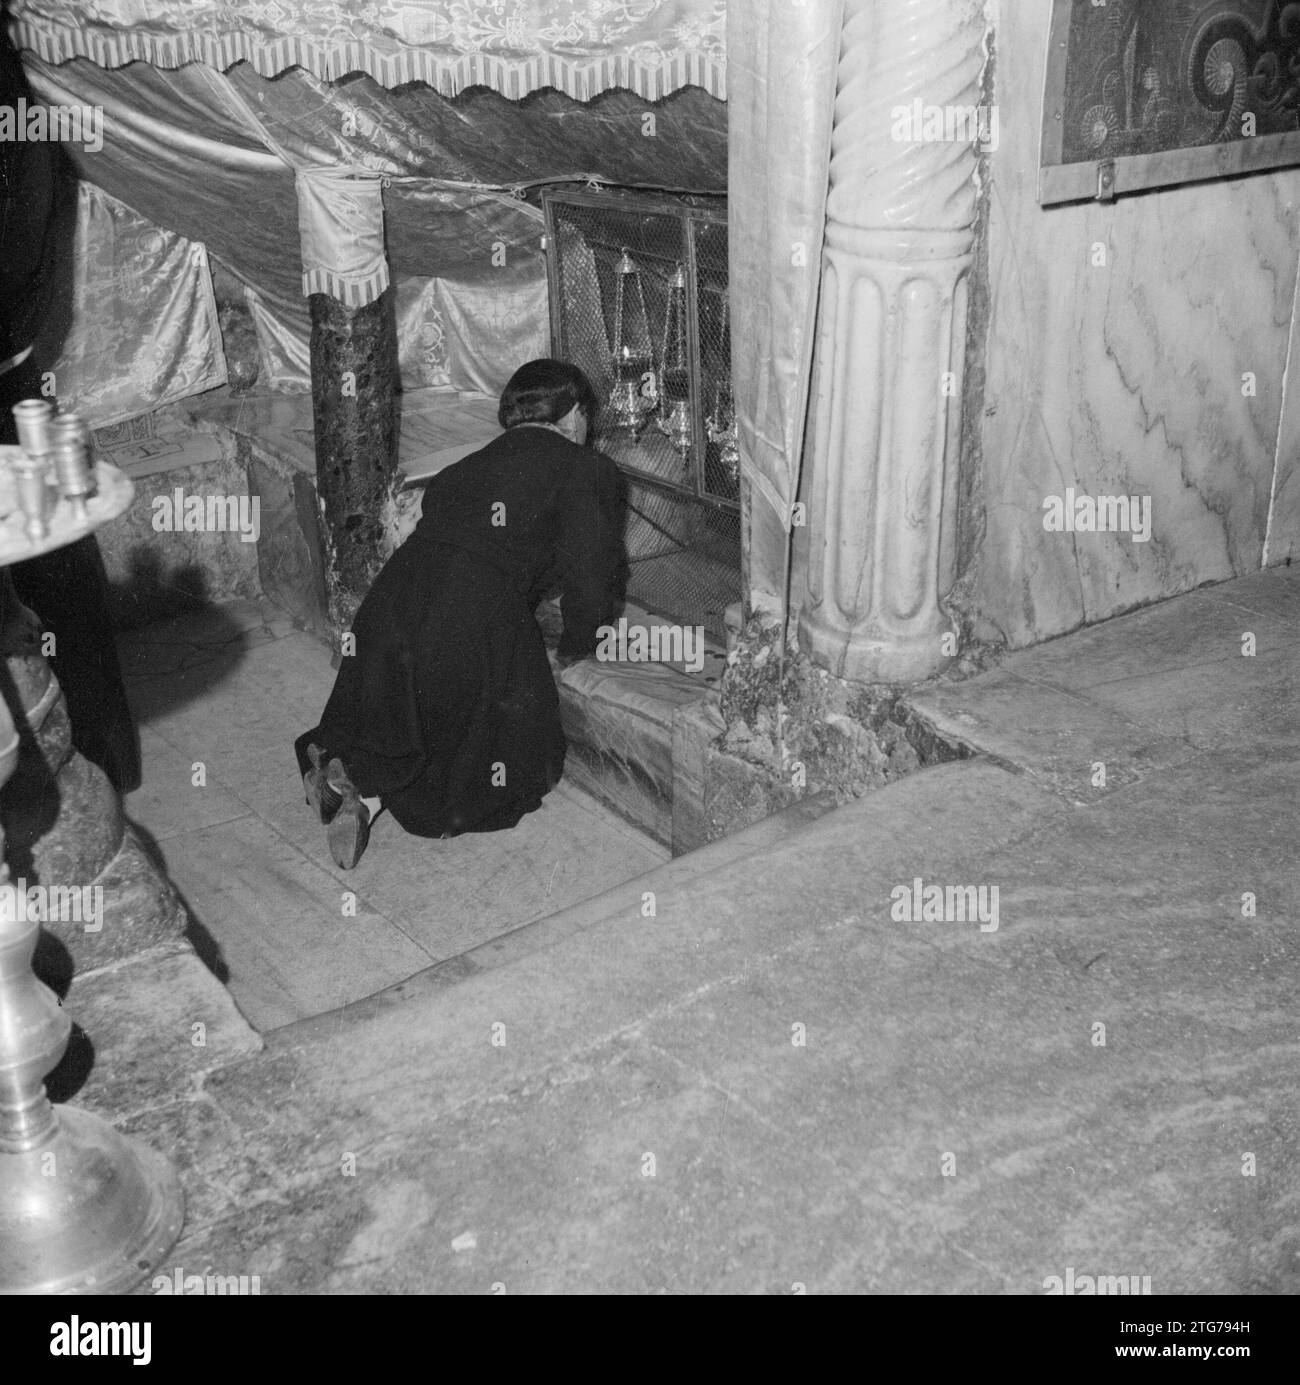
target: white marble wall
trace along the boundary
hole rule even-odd
[[[982,443],[987,530],[979,550],[975,600],[984,634],[1001,631],[1014,647],[1029,644],[1144,603],[1284,560],[1300,543],[1300,354],[1293,363],[1290,399],[1282,407],[1300,251],[1300,169],[1131,195],[1108,206],[1092,203],[1040,209],[1036,195],[1048,5],[1004,1],[990,9],[996,32],[1000,143],[991,157],[989,224],[990,313]],[[1081,494],[1151,496],[1152,537],[1142,544],[1125,533],[1045,532],[1043,500],[1069,487]],[[1255,397],[1242,393],[1245,373],[1255,373]],[[1093,264],[1097,244],[1105,246],[1105,265]]]

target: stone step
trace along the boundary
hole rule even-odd
[[[707,772],[706,748],[724,729],[715,686],[723,660],[714,655],[710,662],[718,666],[712,682],[667,664],[605,663],[588,659],[557,672],[563,728],[569,744],[565,776],[679,855],[702,845],[711,836],[705,805]]]
[[[61,1001],[76,1025],[67,1053],[50,1077],[49,1092],[54,1101],[72,1100],[122,1126],[155,1107],[192,1100],[208,1074],[254,1056],[263,1049],[262,1039],[239,1012],[229,992],[202,963],[186,940],[177,940],[161,943],[106,966],[75,975]]]
[[[1070,802],[1086,806],[1210,750],[1251,741],[1263,725],[1278,745],[1294,738],[1296,696],[1287,661],[1294,644],[1294,614],[1300,570],[1277,567],[1197,590],[1097,624],[1074,634],[1010,654],[994,669],[965,681],[936,680],[909,694],[904,701],[918,721],[939,739],[1015,769]],[[1243,636],[1254,636],[1253,653],[1243,658]]]
[[[523,926],[341,1009],[277,1029],[276,1044],[310,1043],[314,1036],[336,1035],[342,1025],[361,1024],[393,1008],[429,999],[469,978],[516,963],[529,956],[568,941],[587,930],[598,928],[617,916],[637,913],[646,895],[680,894],[694,883],[716,876],[748,858],[763,856],[833,811],[837,805],[833,792],[817,793],[732,835],[713,842],[547,918]]]

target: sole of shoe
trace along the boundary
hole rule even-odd
[[[353,869],[364,854],[369,840],[370,818],[365,805],[355,798],[345,799],[343,805],[327,825],[327,838],[331,856],[337,866],[344,870]]]

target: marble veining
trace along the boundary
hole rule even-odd
[[[982,480],[987,526],[978,561],[975,601],[981,632],[1023,646],[1139,605],[1281,561],[1300,537],[1300,389],[1283,402],[1300,248],[1296,222],[1300,172],[1287,170],[1127,196],[1110,205],[1082,203],[1043,210],[1036,202],[1036,182],[1047,7],[1002,6],[997,46],[1002,139],[991,157],[989,216],[990,317],[987,341]],[[1132,542],[1129,533],[1047,531],[1043,503],[1069,489],[1090,497],[1150,497],[1151,541]]]

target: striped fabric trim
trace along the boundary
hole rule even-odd
[[[572,59],[553,53],[526,58],[509,58],[480,53],[448,57],[417,48],[401,47],[396,52],[382,53],[364,43],[324,44],[306,38],[286,37],[269,41],[259,35],[238,32],[159,35],[58,28],[23,16],[12,21],[11,32],[17,43],[51,65],[82,57],[109,69],[139,60],[161,68],[177,68],[196,61],[223,71],[240,61],[248,61],[261,76],[271,78],[291,67],[303,67],[319,79],[333,81],[354,72],[364,72],[388,89],[418,79],[447,97],[473,86],[487,86],[514,101],[550,86],[583,103],[610,89],[629,89],[647,100],[658,100],[685,86],[700,87],[719,99],[726,100],[726,60],[701,53],[674,50],[654,62],[617,53],[594,59]]]
[[[304,270],[302,280],[304,297],[314,293],[322,293],[330,295],[348,307],[355,308],[363,307],[377,300],[389,286],[390,279],[388,267],[384,265],[373,273],[363,278],[341,276],[321,267]]]

